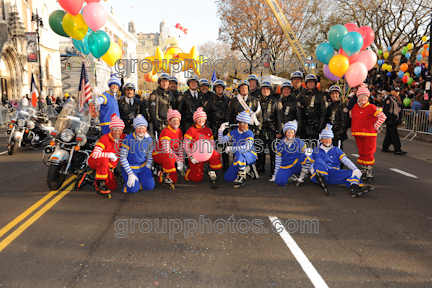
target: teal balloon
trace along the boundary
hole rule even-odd
[[[392,47],[390,46],[388,46],[387,49],[389,51],[391,51]]]
[[[417,60],[420,61],[421,61],[423,57],[422,56],[420,53],[418,56],[417,54]]]
[[[342,40],[344,37],[344,36],[348,34],[348,29],[344,26],[339,24],[334,26],[329,30],[328,35],[328,40],[330,44],[335,48],[333,49],[339,50],[342,46]]]
[[[316,56],[319,61],[323,63],[328,65],[330,60],[334,55],[334,49],[332,45],[328,43],[321,43],[316,49]]]
[[[99,58],[103,56],[108,50],[110,46],[110,40],[108,34],[103,31],[99,30],[90,34],[89,38],[88,39],[88,44],[89,50],[91,53],[95,58]]]
[[[81,40],[72,39],[73,41],[73,43],[76,49],[83,53],[83,54],[88,55],[90,52],[88,45],[88,41],[89,37],[93,31],[89,28],[86,36],[80,41]]]
[[[416,67],[415,69],[414,67],[414,73],[418,76],[421,72],[421,68],[420,67]]]
[[[359,52],[363,45],[363,38],[361,34],[357,32],[350,32],[343,38],[342,43],[342,47],[345,52],[348,56],[351,56],[358,52]]]
[[[66,34],[62,26],[62,23],[63,17],[68,13],[62,10],[56,10],[51,13],[49,17],[49,24],[52,30],[57,34],[64,37],[68,37],[70,36]]]

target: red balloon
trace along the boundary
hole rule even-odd
[[[409,79],[410,78],[406,75],[402,77],[402,81],[405,83],[407,83]]]
[[[358,28],[359,30],[359,28],[356,24],[352,23],[348,23],[344,25],[348,30],[348,34],[350,32],[357,31]]]
[[[348,58],[349,62],[349,64],[355,63],[356,62],[358,58],[360,53],[358,52],[349,57],[344,51],[342,47],[339,51],[339,55],[342,55]]]
[[[361,26],[356,32],[360,33],[362,35],[364,42],[362,47],[361,50],[363,50],[372,44],[375,38],[375,34],[371,27],[365,26]]]
[[[321,85],[319,81],[317,84],[317,89],[320,90],[321,90]]]

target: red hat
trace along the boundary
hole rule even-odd
[[[358,86],[358,91],[357,89],[356,96],[359,97],[361,95],[365,95],[369,97],[370,96],[370,92],[369,89],[368,89],[366,84],[363,83]]]
[[[115,113],[111,115],[111,121],[109,127],[111,129],[115,128],[119,129],[123,129],[125,128],[125,124],[124,124],[123,120],[121,120]]]
[[[181,119],[181,115],[179,111],[177,110],[175,110],[169,109],[167,113],[167,119],[168,121],[172,118],[178,117],[180,121]]]
[[[193,117],[193,121],[195,122],[197,118],[203,117],[207,119],[207,116],[205,112],[204,112],[202,107],[200,107],[194,112]]]

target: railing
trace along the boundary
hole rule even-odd
[[[411,141],[419,134],[432,135],[432,111],[426,110],[420,110],[416,111],[411,109],[403,109],[403,116],[402,123],[398,126],[398,130],[409,131],[409,133],[404,139],[408,138],[412,133],[413,135],[409,141]]]

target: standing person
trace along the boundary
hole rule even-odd
[[[398,103],[396,99],[398,95],[399,91],[399,87],[391,87],[391,93],[386,99],[383,107],[383,111],[386,117],[385,124],[386,122],[386,133],[382,148],[382,152],[387,152],[391,153],[394,152],[395,155],[404,155],[408,153],[401,150],[401,144],[397,129],[399,116],[399,107]],[[394,147],[394,151],[389,150],[389,147],[392,143]]]
[[[178,81],[176,77],[175,76],[171,76],[169,79],[169,91],[172,93],[174,101],[173,100],[174,105],[173,109],[177,109],[178,99],[182,93],[178,91]]]
[[[208,80],[203,78],[199,80],[199,86],[200,94],[202,95],[203,99],[204,102],[208,100],[214,93],[210,91],[209,90],[209,85],[210,85]]]
[[[133,122],[136,116],[141,114],[144,118],[148,118],[147,107],[146,102],[143,102],[135,97],[135,87],[133,83],[126,83],[123,88],[125,95],[121,97],[118,101],[120,116],[120,118],[124,121],[125,125],[124,133],[128,135],[134,132],[134,127]]]
[[[296,120],[300,129],[302,126],[302,121],[300,108],[297,104],[297,100],[295,96],[291,92],[293,88],[291,81],[287,81],[282,84],[281,89],[282,94],[281,95],[280,100],[282,104],[282,109],[279,111],[282,115],[282,123],[286,123],[290,121]],[[296,133],[301,134],[300,131],[296,131]]]
[[[108,82],[108,86],[110,90],[108,90],[103,93],[97,98],[96,102],[100,109],[100,125],[102,129],[102,134],[104,135],[110,133],[109,125],[111,120],[111,115],[116,114],[120,119],[119,105],[118,107],[117,98],[120,85],[121,87],[121,82],[119,78],[112,74]]]
[[[24,106],[28,106],[29,104],[29,100],[24,96],[21,101],[21,105]]]
[[[2,105],[6,107],[7,105],[8,97],[6,91],[3,91],[2,96]]]
[[[50,95],[47,95],[46,100],[46,105],[52,105],[52,99]]]
[[[194,123],[193,118],[193,114],[198,107],[203,107],[204,99],[202,94],[198,92],[197,87],[198,89],[198,77],[194,75],[187,80],[187,84],[190,88],[182,94],[184,95],[178,97],[178,109],[182,116],[182,131],[185,133]]]
[[[329,88],[331,100],[332,102],[328,108],[329,112],[328,122],[332,125],[332,130],[334,135],[333,140],[333,146],[338,147],[343,151],[343,141],[348,139],[347,131],[349,124],[349,113],[347,105],[340,100],[341,89],[338,85],[334,85]]]
[[[259,99],[260,98],[262,94],[261,90],[259,86],[259,81],[257,76],[253,74],[252,74],[247,77],[247,80],[249,84],[249,95],[251,95],[251,96]]]
[[[302,86],[303,74],[303,73],[299,71],[294,71],[290,76],[292,83],[293,87],[291,93],[295,99],[297,99],[300,93],[304,92],[307,90]]]
[[[374,153],[376,152],[377,134],[379,128],[384,122],[387,116],[382,112],[382,108],[377,107],[374,105],[369,103],[369,99],[370,93],[366,85],[367,84],[360,84],[356,94],[358,102],[350,112],[350,116],[352,119],[351,130],[352,134],[355,138],[359,153],[360,154],[356,163],[362,164],[361,173],[362,171],[362,178],[366,178],[370,180],[373,178],[373,166],[375,163]]]
[[[174,101],[172,93],[168,90],[169,86],[169,80],[170,78],[168,74],[164,73],[159,76],[158,81],[158,88],[151,93],[147,101],[150,121],[153,125],[153,131],[160,134],[162,130],[168,126],[167,114],[168,110],[174,108]]]

